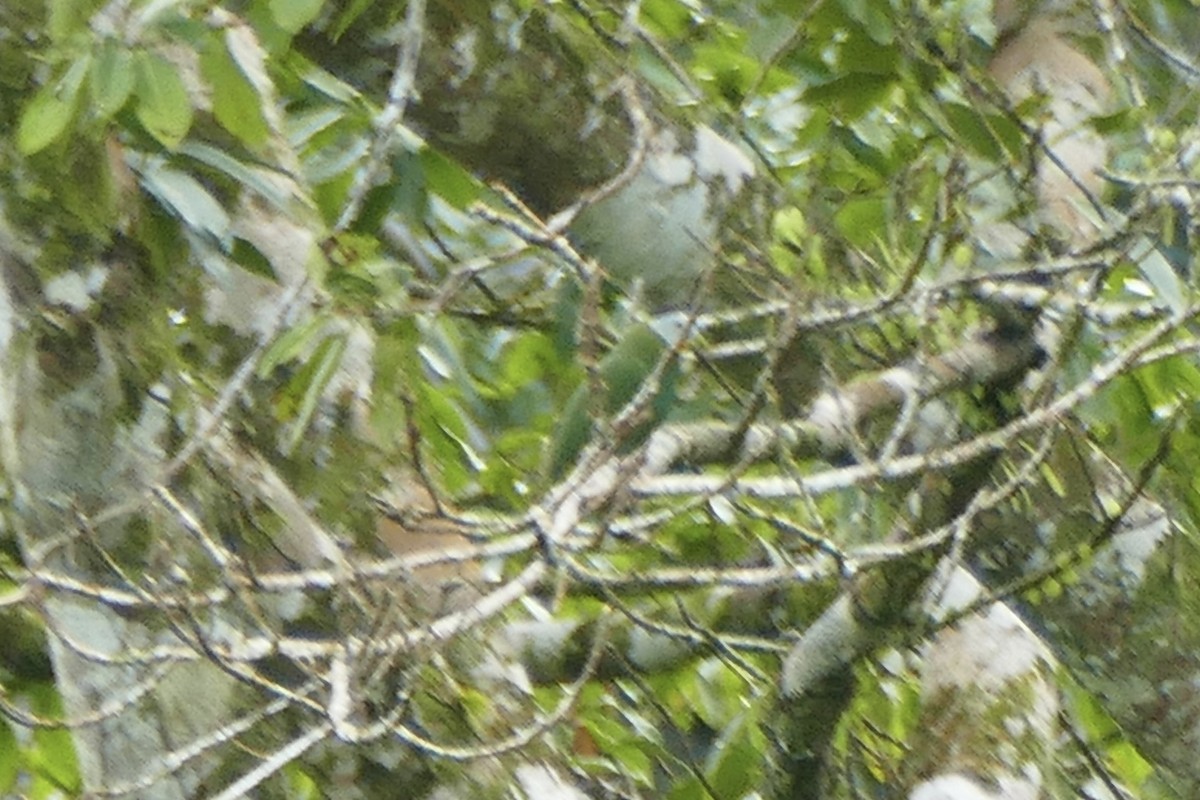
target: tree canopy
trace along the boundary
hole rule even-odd
[[[1190,798],[1200,793],[1200,570],[1198,302],[1193,286],[1200,108],[1200,18],[1194,0],[631,0],[406,0],[7,0],[0,11],[0,468],[0,795],[29,797],[382,798]]]

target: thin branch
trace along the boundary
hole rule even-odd
[[[210,800],[238,800],[301,756],[310,748],[328,737],[332,731],[331,724],[323,722],[277,750],[255,767]]]
[[[415,92],[416,74],[425,28],[425,0],[407,0],[405,22],[401,34],[401,40],[386,103],[374,121],[375,132],[367,157],[356,171],[345,203],[333,230],[335,235],[349,229],[356,220],[368,192],[376,184],[395,145],[407,106]]]

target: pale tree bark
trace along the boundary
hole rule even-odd
[[[340,550],[267,466],[231,443],[224,418],[250,376],[246,368],[232,378],[215,403],[192,405],[192,436],[175,451],[166,442],[181,420],[171,402],[190,389],[184,376],[165,374],[131,405],[120,384],[119,364],[129,357],[126,334],[105,328],[100,309],[129,300],[116,295],[132,267],[118,259],[72,270],[40,287],[32,271],[38,245],[12,230],[0,207],[0,264],[3,268],[3,410],[4,469],[13,501],[6,525],[20,543],[30,606],[44,621],[64,711],[63,720],[28,720],[33,725],[66,725],[73,731],[85,791],[148,798],[186,798],[215,792],[228,777],[216,771],[228,758],[227,743],[277,712],[245,690],[245,663],[219,663],[206,648],[237,648],[244,626],[237,614],[191,595],[193,576],[214,566],[243,568],[204,527],[208,512],[177,498],[173,484],[199,453],[228,470],[229,479],[287,521],[278,546],[296,563],[315,569],[343,559]],[[280,282],[269,281],[222,262],[211,242],[195,238],[196,258],[212,269],[204,289],[209,317],[259,341],[258,356],[285,323],[299,324],[298,310],[314,298],[304,270],[316,243],[311,228],[249,201],[236,230],[270,259]],[[152,187],[177,178],[163,164],[116,150],[112,167],[132,179],[131,167]],[[256,41],[234,28],[244,67],[273,97]],[[303,208],[299,186],[281,180],[279,191]],[[199,82],[194,62],[180,64],[188,81]],[[274,118],[278,156],[289,158]],[[97,15],[97,25],[114,12],[111,7]]]
[[[83,322],[76,334],[36,336],[17,327],[30,311],[15,300],[5,281],[4,410],[5,467],[15,502],[7,524],[16,532],[33,579],[27,588],[46,624],[58,685],[64,699],[66,722],[75,732],[82,774],[88,787],[135,787],[146,798],[190,798],[208,767],[203,761],[183,764],[146,781],[147,755],[157,762],[217,728],[235,685],[213,665],[167,661],[151,671],[139,665],[138,654],[181,642],[171,631],[155,632],[97,600],[119,583],[95,550],[121,546],[124,519],[93,526],[89,515],[138,498],[141,469],[155,470],[154,419],[140,429],[128,430],[117,421],[121,406],[112,346],[99,331]],[[11,250],[2,254],[7,278],[20,269]],[[187,696],[198,687],[212,702],[198,705]]]
[[[1054,680],[1055,659],[1046,644],[1004,603],[994,603],[934,636],[920,653],[923,713],[918,717],[918,729],[928,733],[917,738],[903,767],[911,782],[908,797],[912,800],[957,797],[1032,799],[1046,796],[1056,753],[1051,743],[1059,736],[1059,692]],[[945,575],[935,616],[977,601],[984,590],[971,575],[960,567]]]

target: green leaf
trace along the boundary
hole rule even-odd
[[[60,42],[86,30],[88,20],[92,13],[100,7],[101,3],[96,0],[50,0],[46,3],[47,15],[47,31],[54,40]]]
[[[666,350],[665,341],[647,324],[637,324],[628,330],[614,348],[602,358],[598,366],[603,392],[602,402],[598,408],[593,403],[592,388],[585,383],[577,388],[564,409],[555,432],[549,443],[547,463],[551,477],[559,477],[589,441],[593,425],[592,413],[599,409],[606,417],[615,415],[636,396]],[[651,399],[649,408],[652,419],[630,432],[623,443],[623,450],[639,444],[654,425],[662,421],[675,403],[679,371],[677,363],[662,373],[658,394]]]
[[[852,120],[883,104],[894,83],[894,75],[859,72],[853,72],[806,91],[803,99],[811,105],[826,106],[833,106],[843,119]]]
[[[174,148],[184,138],[191,126],[193,115],[192,105],[186,89],[174,66],[162,57],[148,53],[139,53],[136,62],[136,90],[138,102],[136,113],[139,121],[151,135],[167,148]]]
[[[26,155],[31,155],[43,149],[61,136],[70,122],[74,112],[74,104],[58,98],[52,86],[44,86],[34,97],[21,116],[17,134],[17,146],[20,152]]]
[[[327,314],[315,314],[304,324],[290,328],[277,338],[262,356],[256,371],[257,379],[262,380],[267,379],[278,366],[299,359],[315,340],[324,335],[325,329],[330,320]]]
[[[232,260],[252,274],[274,281],[277,277],[269,260],[256,246],[247,240],[239,237],[235,237],[231,254]]]
[[[287,123],[287,139],[290,145],[298,150],[305,149],[313,139],[324,132],[329,130],[337,123],[343,120],[346,115],[346,109],[338,106],[322,106],[309,111],[302,111],[289,115]]]
[[[225,151],[203,143],[188,140],[180,144],[177,153],[194,159],[225,174],[240,185],[253,191],[277,209],[286,212],[292,210],[292,203],[296,198],[287,188],[291,182],[280,182],[280,173],[265,167],[248,165],[235,158]]]
[[[1162,302],[1175,314],[1183,314],[1188,305],[1183,282],[1157,247],[1143,239],[1136,243],[1132,249],[1131,256],[1137,264],[1140,272],[1153,289],[1156,297]]]
[[[647,0],[640,4],[641,15],[645,25],[656,33],[669,39],[682,38],[686,36],[695,23],[692,10],[687,5],[676,0]]]
[[[291,453],[308,428],[322,394],[338,368],[346,348],[346,341],[344,337],[339,336],[328,338],[320,344],[304,370],[297,377],[297,381],[305,386],[284,450]]]
[[[727,99],[734,102],[740,102],[757,77],[761,69],[761,65],[758,60],[736,49],[722,45],[703,45],[697,48],[695,72],[700,76],[712,81],[720,94]]]
[[[270,0],[269,5],[273,17],[279,26],[290,33],[296,33],[316,18],[322,7],[324,0]]]
[[[128,49],[122,46],[114,38],[107,38],[101,43],[90,73],[90,90],[93,113],[98,120],[103,121],[111,117],[122,109],[133,92],[135,80],[132,54]]]
[[[895,27],[888,12],[888,4],[880,3],[875,0],[841,0],[841,5],[848,15],[862,24],[864,29],[874,41],[880,44],[889,44],[895,39]]]
[[[772,221],[772,232],[775,239],[796,248],[802,248],[808,235],[808,228],[803,211],[793,205],[777,210]]]
[[[368,152],[369,143],[364,136],[339,142],[306,159],[304,163],[305,175],[309,181],[315,184],[330,183],[344,178],[348,182],[354,173],[355,169]]]
[[[90,58],[85,57],[74,63],[61,79],[40,89],[22,114],[17,133],[17,147],[23,154],[30,155],[43,149],[61,136],[74,116],[79,90],[90,65]]]
[[[70,796],[77,792],[80,781],[72,731],[64,728],[40,728],[33,732],[34,745],[29,752],[27,761],[38,781],[49,784],[48,788],[67,789]],[[62,715],[61,699],[52,683],[40,683],[29,687],[26,693],[34,712],[45,717],[54,718]]]
[[[474,454],[467,444],[467,426],[462,409],[440,388],[422,382],[418,385],[417,404],[417,418],[419,427],[429,445],[444,485],[452,492],[460,490],[473,475],[466,465],[474,461]]]
[[[15,735],[7,722],[0,720],[0,796],[9,796],[9,791],[14,786],[18,772],[20,757],[20,750]]]
[[[855,246],[865,247],[873,243],[883,235],[886,229],[887,219],[884,201],[877,197],[851,199],[834,215],[835,224],[840,232]]]
[[[187,173],[167,166],[164,159],[157,157],[144,157],[131,160],[131,166],[140,176],[143,187],[166,208],[180,218],[193,230],[207,234],[216,240],[227,253],[232,248],[231,221],[224,209],[200,182]]]
[[[939,105],[937,110],[943,114],[952,131],[959,139],[964,144],[976,154],[988,160],[999,160],[1003,154],[1000,146],[989,127],[990,120],[970,106],[962,103],[945,102]]]
[[[743,797],[761,778],[763,750],[760,735],[751,715],[742,714],[724,730],[721,737],[714,745],[710,754],[708,769],[710,783],[716,797]]]
[[[36,745],[31,754],[29,760],[34,772],[54,787],[73,789],[78,786],[79,780],[73,739],[70,731],[65,729],[41,729],[34,732]]]
[[[1154,772],[1154,768],[1129,742],[1121,741],[1109,747],[1107,757],[1113,772],[1125,785],[1132,787],[1141,787]]]
[[[285,768],[282,773],[286,782],[287,790],[287,796],[296,800],[319,800],[323,795],[320,784],[313,778],[305,768],[293,762]]]
[[[337,42],[362,14],[373,5],[374,0],[352,0],[349,4],[339,15],[329,30],[329,34],[333,41]]]
[[[1073,681],[1067,681],[1063,687],[1069,702],[1073,718],[1090,741],[1096,742],[1119,737],[1120,731],[1101,703],[1095,696]]]
[[[420,156],[424,177],[429,190],[456,208],[465,209],[479,198],[481,188],[479,182],[458,164],[431,148],[423,148],[420,152]]]
[[[202,72],[212,89],[213,112],[219,124],[250,148],[256,148],[262,145],[268,137],[269,129],[262,107],[264,100],[234,60],[223,37],[213,37],[207,42],[200,55],[200,64]]]
[[[1050,464],[1043,463],[1040,468],[1041,475],[1047,486],[1054,494],[1060,498],[1066,498],[1067,494],[1066,489],[1058,475]]]
[[[393,166],[395,178],[390,196],[391,204],[388,211],[397,213],[410,220],[425,220],[429,207],[429,192],[426,183],[425,169],[420,153],[406,151],[398,154],[393,160]]]
[[[297,59],[297,72],[302,80],[309,86],[333,100],[346,105],[352,105],[359,102],[363,96],[357,89],[318,66]]]
[[[543,379],[547,371],[555,369],[555,355],[554,344],[545,334],[534,332],[518,337],[506,348],[501,366],[501,381],[513,391]]]
[[[600,714],[592,714],[582,722],[602,753],[616,762],[620,766],[622,773],[645,787],[653,784],[653,764],[643,748],[647,743],[638,739],[628,719],[619,719]]]
[[[693,777],[689,777],[684,780],[677,783],[672,788],[670,792],[667,796],[667,800],[705,800],[712,796],[706,789],[704,784],[697,778]]]

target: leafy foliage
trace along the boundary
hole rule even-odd
[[[1108,565],[1102,553],[1152,504],[1177,546],[1173,572],[1112,555],[1137,618],[1129,642],[1164,639],[1138,576],[1164,574],[1163,605],[1191,609],[1197,515],[1192,217],[1196,145],[1195,14],[1181,2],[1123,3],[1112,27],[1084,26],[1078,46],[1105,69],[1121,100],[1079,124],[1109,149],[1101,196],[1070,207],[1100,231],[1083,241],[1047,213],[1043,184],[1056,156],[1047,94],[1008,95],[984,65],[1007,40],[987,3],[648,0],[630,9],[602,2],[366,3],[362,2],[112,3],[56,0],[0,8],[0,165],[0,260],[20,325],[5,331],[6,371],[13,379],[5,546],[17,605],[52,637],[63,620],[30,587],[74,592],[144,631],[133,661],[164,669],[133,681],[155,696],[178,665],[220,664],[238,699],[165,750],[199,749],[175,768],[194,792],[264,789],[282,796],[333,796],[346,781],[363,797],[444,787],[498,793],[524,763],[548,762],[597,796],[739,798],[767,792],[780,755],[781,669],[797,638],[848,592],[878,627],[842,667],[853,696],[830,714],[819,796],[848,797],[916,786],[939,706],[922,687],[919,660],[945,621],[922,618],[938,562],[970,566],[992,598],[1039,617],[1063,652],[1054,686],[1066,695],[1073,741],[1042,765],[1066,798],[1087,780],[1109,780],[1156,798],[1195,778],[1166,737],[1130,727],[1153,703],[1140,693],[1111,699],[1081,676],[1106,635],[1071,616]],[[69,690],[66,657],[35,636],[19,648],[56,659],[58,685],[0,663],[0,793],[81,795],[90,776],[71,752],[71,723],[88,715]],[[139,792],[142,772],[112,777],[112,791]],[[153,713],[138,695],[106,720]],[[1035,680],[998,698],[1019,708]],[[1187,674],[1145,669],[1161,687]],[[111,653],[97,660],[115,672],[130,666]],[[246,734],[216,735],[236,717]]]

